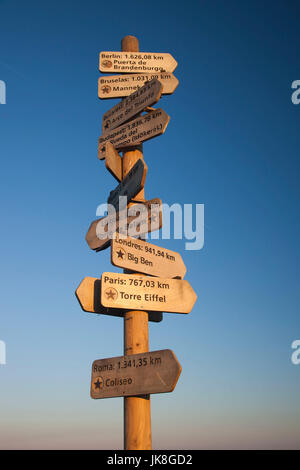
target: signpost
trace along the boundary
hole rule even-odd
[[[103,116],[103,121],[102,130],[105,132],[115,128],[134,117],[145,109],[146,107],[151,106],[158,102],[161,96],[163,85],[156,79],[146,82],[143,86],[109,110]]]
[[[100,99],[119,98],[125,97],[130,95],[141,87],[145,83],[153,79],[156,79],[163,84],[162,93],[164,95],[172,94],[178,86],[179,81],[172,73],[166,72],[159,72],[161,73],[147,74],[131,74],[108,76],[103,76],[98,79],[98,95]]]
[[[86,235],[86,240],[91,250],[100,251],[111,245],[111,261],[113,265],[123,268],[125,273],[103,273],[101,278],[85,277],[76,290],[76,297],[84,311],[124,318],[124,356],[95,360],[92,367],[91,398],[124,397],[124,449],[129,450],[151,450],[151,416],[150,397],[152,393],[165,393],[174,390],[182,368],[171,349],[149,352],[149,338],[148,321],[161,322],[164,312],[188,314],[194,306],[197,296],[188,282],[184,278],[186,269],[180,254],[141,240],[142,235],[162,227],[161,199],[146,200],[144,189],[147,167],[143,159],[142,143],[164,133],[170,118],[162,109],[150,109],[165,94],[172,94],[179,83],[172,73],[178,63],[169,53],[140,53],[138,39],[127,35],[122,41],[122,52],[101,52],[99,62],[100,72],[121,72],[126,74],[99,78],[98,93],[100,98],[128,97],[103,114],[103,133],[98,140],[98,159],[105,159],[105,166],[119,183],[108,197],[108,215],[92,222]],[[120,201],[120,196],[125,196],[124,205]],[[123,152],[122,158],[118,150]]]
[[[101,279],[96,278],[92,277],[85,277],[81,282],[75,292],[78,301],[82,309],[86,312],[105,315],[120,317],[124,317],[125,310],[104,307],[101,303]],[[160,322],[163,318],[163,314],[160,312],[149,312],[149,321],[156,322]]]
[[[116,210],[119,210],[120,202],[120,197],[126,197],[127,201],[126,206],[129,201],[135,197],[138,193],[144,186],[145,181],[147,172],[147,167],[143,160],[139,159],[119,184],[110,194],[107,203],[113,205]]]
[[[158,230],[162,227],[162,221],[161,200],[156,198],[142,203],[136,204],[119,212],[114,213],[105,217],[93,221],[90,226],[86,235],[86,240],[90,248],[97,251],[101,251],[109,246],[117,231],[125,236],[135,234],[137,237],[153,231]]]
[[[98,139],[98,158],[101,160],[105,158],[105,143],[109,141],[118,149],[122,149],[134,146],[159,135],[163,134],[165,131],[169,122],[169,116],[162,109],[158,108],[123,125],[115,129],[106,132]]]
[[[135,396],[149,394],[172,392],[175,387],[181,372],[181,367],[173,351],[168,349],[125,356],[116,357],[94,361],[92,366],[91,389],[91,397],[95,399],[129,396]]]
[[[99,69],[101,72],[108,73],[114,72],[131,73],[135,72],[140,73],[173,72],[177,66],[177,62],[170,53],[133,52],[123,51],[121,52],[101,52],[99,58]]]
[[[161,278],[140,275],[136,275],[104,272],[101,279],[101,304],[105,307],[136,310],[154,311],[158,311],[187,314],[191,311],[197,298],[195,293],[188,281],[175,279]]]
[[[112,240],[111,247],[111,263],[114,265],[124,269],[128,269],[142,273],[154,276],[170,278],[183,278],[186,272],[186,268],[179,253],[156,246],[141,240],[128,237],[125,239],[120,237],[116,233],[116,238]]]

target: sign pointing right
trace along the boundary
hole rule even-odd
[[[123,239],[116,233],[116,238],[112,240],[111,249],[111,260],[112,264],[124,269],[129,269],[138,272],[160,277],[169,278],[183,278],[186,272],[186,268],[184,263],[180,254],[175,252],[149,243],[142,240],[129,237]]]
[[[173,392],[181,372],[181,366],[172,350],[167,349],[156,351],[110,358],[94,361],[92,367],[91,390],[91,397],[95,399],[128,396],[133,396],[160,393]]]
[[[104,51],[100,53],[99,60],[99,71],[106,73],[116,72],[127,73],[132,73],[136,72],[141,73],[166,72],[173,72],[178,64],[171,54],[167,53],[157,53],[141,52],[137,53],[125,52]]]
[[[101,303],[104,307],[117,308],[132,310],[155,311],[175,313],[190,313],[198,297],[187,280],[170,279],[138,275],[104,272],[101,278]]]

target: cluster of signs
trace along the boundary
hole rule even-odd
[[[178,81],[173,74],[178,62],[169,54],[161,53],[100,52],[99,70],[106,73],[113,72],[126,74],[99,78],[98,86],[99,98],[125,98],[104,114],[102,122],[102,133],[98,141],[98,159],[105,159],[106,168],[118,181],[116,188],[111,191],[107,201],[115,212],[92,222],[86,236],[86,241],[92,250],[98,251],[111,247],[111,263],[115,266],[140,274],[103,273],[100,279],[85,277],[75,292],[83,311],[122,317],[127,310],[139,310],[149,312],[149,321],[160,322],[163,317],[162,312],[187,314],[191,311],[197,297],[189,282],[183,279],[187,270],[179,253],[148,243],[137,237],[162,227],[161,200],[155,199],[128,206],[144,186],[148,167],[143,160],[139,159],[124,178],[122,172],[122,160],[119,151],[129,148],[164,133],[170,118],[161,108],[153,109],[163,94],[172,94],[177,87]],[[174,389],[181,371],[181,367],[173,352],[169,350],[151,352],[94,361],[92,368],[91,398],[101,398],[139,395],[169,392]],[[141,220],[139,206],[143,206],[145,214]],[[120,199],[126,200],[124,206],[120,206]],[[129,228],[137,230],[132,237]],[[151,210],[154,206],[158,208],[156,213]]]

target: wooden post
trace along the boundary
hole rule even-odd
[[[151,427],[151,410],[150,395],[135,397],[128,397],[124,398],[124,450],[152,450]],[[125,313],[124,318],[124,355],[130,355],[149,351],[148,316],[148,312],[138,311],[130,311]],[[122,177],[124,178],[138,159],[143,158],[142,145],[123,152],[123,172]],[[138,39],[133,36],[125,36],[122,40],[122,51],[131,52],[139,52],[139,44]],[[144,188],[134,197],[135,201],[145,201]]]

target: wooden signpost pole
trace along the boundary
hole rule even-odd
[[[124,450],[151,450],[152,446],[151,429],[151,410],[150,395],[134,397],[124,397]],[[148,316],[148,312],[138,311],[129,311],[124,314],[124,355],[129,355],[147,352],[149,351]],[[139,158],[143,159],[142,144],[138,147],[130,150],[123,153],[123,172],[122,177],[124,178]],[[133,36],[125,36],[122,40],[122,52],[139,52],[139,44],[138,39]],[[145,201],[143,188],[135,197],[135,201]]]

